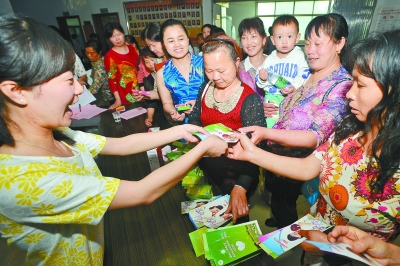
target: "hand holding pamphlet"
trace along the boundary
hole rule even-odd
[[[314,218],[312,215],[308,214],[300,219],[294,223],[290,225],[267,234],[259,237],[260,247],[273,258],[276,258],[285,252],[298,245],[306,240],[306,238],[301,236],[298,232],[300,230],[316,230],[323,231],[331,227],[331,226],[324,223]]]
[[[221,123],[216,123],[218,124],[212,124],[204,127],[204,129],[212,135],[216,135],[217,136],[229,143],[234,143],[238,142],[238,139],[236,138],[231,137],[232,134],[240,133],[242,132],[232,130],[232,129],[226,126]],[[203,140],[208,136],[198,132],[193,134],[193,135],[197,136],[200,140]]]
[[[381,264],[377,262],[371,257],[368,254],[364,253],[358,254],[360,253],[356,253],[352,250],[350,245],[343,243],[339,243],[319,242],[306,240],[304,241],[315,246],[321,250],[327,252],[336,254],[350,258],[364,263],[367,265],[376,266],[380,266]]]

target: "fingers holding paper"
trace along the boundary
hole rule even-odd
[[[238,138],[239,140],[236,144],[228,147],[227,151],[226,156],[231,159],[246,161],[251,161],[252,159],[254,149],[258,148],[253,144],[253,143],[246,135],[240,134],[234,134],[230,136],[233,138]]]

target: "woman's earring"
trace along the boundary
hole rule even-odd
[[[338,50],[337,53],[339,56],[341,52],[341,50]]]

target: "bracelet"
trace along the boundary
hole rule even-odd
[[[240,187],[244,189],[241,185],[234,184],[236,185],[233,185],[236,187]]]

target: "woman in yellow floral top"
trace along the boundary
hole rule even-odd
[[[71,122],[72,113],[68,106],[78,101],[78,95],[83,91],[82,87],[73,77],[73,70],[75,55],[71,46],[55,32],[49,31],[47,26],[29,18],[12,15],[2,15],[0,19],[0,62],[2,66],[0,70],[0,185],[0,230],[1,236],[8,239],[8,244],[16,246],[27,251],[26,265],[103,265],[103,225],[102,221],[105,211],[151,203],[176,184],[185,173],[204,155],[218,156],[226,151],[227,143],[215,137],[209,137],[179,159],[153,172],[139,181],[126,181],[102,175],[93,158],[97,155],[126,155],[144,151],[181,138],[194,142],[195,138],[191,133],[202,129],[192,125],[185,125],[158,132],[137,134],[115,139],[71,130],[67,127]]]

